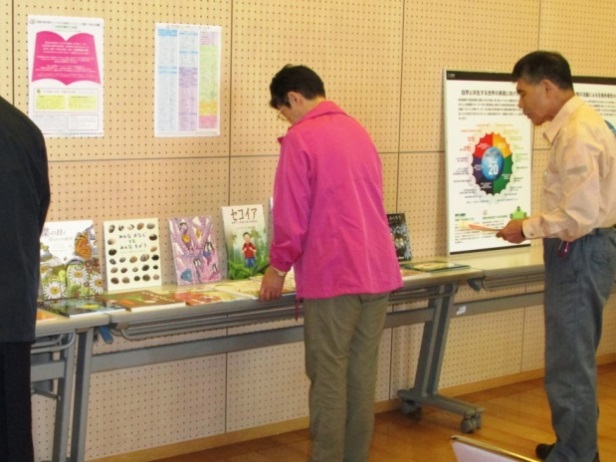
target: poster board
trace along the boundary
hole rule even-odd
[[[531,165],[533,132],[531,123],[518,107],[518,95],[510,74],[445,70],[444,77],[445,145],[447,194],[446,198],[447,248],[449,254],[511,247],[528,246],[528,242],[516,245],[495,237],[496,231],[501,228],[512,218],[523,218],[531,215]]]

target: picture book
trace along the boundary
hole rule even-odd
[[[54,321],[61,319],[61,317],[49,311],[39,308],[37,308],[36,322],[39,323]]]
[[[222,214],[228,265],[228,279],[246,279],[257,274],[263,273],[269,263],[269,252],[267,236],[267,230],[264,212],[264,207],[260,204],[253,205],[242,205],[222,207]]]
[[[46,300],[38,303],[38,308],[53,313],[67,317],[85,316],[95,314],[124,311],[124,308],[113,304],[97,300],[93,297],[85,298],[71,298],[55,300]]]
[[[403,268],[413,270],[425,272],[433,272],[447,270],[451,270],[469,268],[469,265],[458,263],[449,262],[443,261],[426,261],[424,262],[412,263],[407,263],[402,265]]]
[[[114,293],[105,293],[97,296],[97,300],[107,302],[115,305],[119,305],[129,311],[146,310],[165,308],[172,308],[185,306],[186,304],[183,300],[179,300],[174,297],[167,294],[146,290],[139,290],[135,291],[130,291]]]
[[[403,280],[406,280],[419,277],[424,277],[429,275],[426,271],[421,271],[413,269],[406,268],[402,265],[400,268],[401,275]]]
[[[185,285],[207,283],[221,280],[221,275],[213,223],[210,216],[197,216],[195,217],[169,218],[169,231],[176,275],[177,285]]]
[[[398,261],[410,260],[412,257],[410,235],[409,231],[404,213],[393,213],[387,215],[391,235],[394,245]]]
[[[69,221],[46,222],[43,228],[40,239],[40,269],[43,298],[49,300],[67,298],[85,297],[102,293],[104,288],[100,265],[97,242],[96,242],[93,220],[75,220]]]
[[[249,297],[239,294],[218,290],[214,287],[207,288],[204,288],[188,290],[179,290],[174,292],[170,291],[166,293],[178,300],[182,301],[191,306],[215,303],[231,302],[237,300],[248,299]]]
[[[262,282],[251,279],[243,279],[241,280],[227,280],[217,284],[215,286],[217,290],[245,296],[254,299],[258,299],[261,283]]]
[[[296,289],[295,279],[293,269],[286,274],[283,285],[282,294],[295,293]],[[258,275],[250,277],[251,280],[257,281],[260,285],[264,275]]]
[[[111,291],[120,290],[137,289],[161,285],[161,273],[159,227],[157,218],[146,218],[108,221],[104,222],[105,257],[107,289]]]

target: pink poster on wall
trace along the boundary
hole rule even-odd
[[[67,85],[79,81],[91,81],[95,83],[101,83],[97,57],[95,39],[93,35],[88,33],[78,33],[66,39],[54,32],[48,31],[37,32],[36,37],[32,77],[33,82],[43,79],[52,79],[57,80]]]
[[[29,114],[47,137],[103,137],[103,40],[104,24],[102,19],[52,16],[28,16],[29,107]]]

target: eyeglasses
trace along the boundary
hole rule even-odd
[[[284,115],[282,112],[282,109],[279,109],[277,113],[277,117],[279,121],[280,120],[284,122],[288,122],[288,120]]]

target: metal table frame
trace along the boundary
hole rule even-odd
[[[93,355],[91,339],[80,340],[77,356],[75,398],[71,439],[71,461],[78,462],[84,461],[90,378],[93,373],[218,354],[303,341],[303,324],[203,339]],[[425,322],[418,368],[412,398],[418,405],[428,404],[461,414],[467,420],[469,415],[477,419],[481,409],[471,405],[439,396],[437,390],[449,318],[453,308],[453,300],[459,284],[469,278],[481,276],[481,271],[469,268],[463,270],[449,271],[405,281],[403,288],[391,294],[390,302],[393,306],[403,303],[426,301],[426,307],[388,311],[385,327],[389,328]],[[291,294],[273,302],[261,303],[252,300],[140,312],[109,313],[113,333],[135,341],[159,336],[251,325],[262,322],[292,320],[295,316],[295,299]]]
[[[100,326],[108,323],[108,317],[104,315],[94,315],[84,319],[75,319],[58,317],[52,320],[37,323],[36,330],[36,340],[31,349],[31,385],[33,393],[52,399],[56,402],[53,446],[52,451],[52,462],[63,462],[67,460],[68,439],[70,426],[71,408],[74,380],[77,337],[93,331],[94,326]]]

